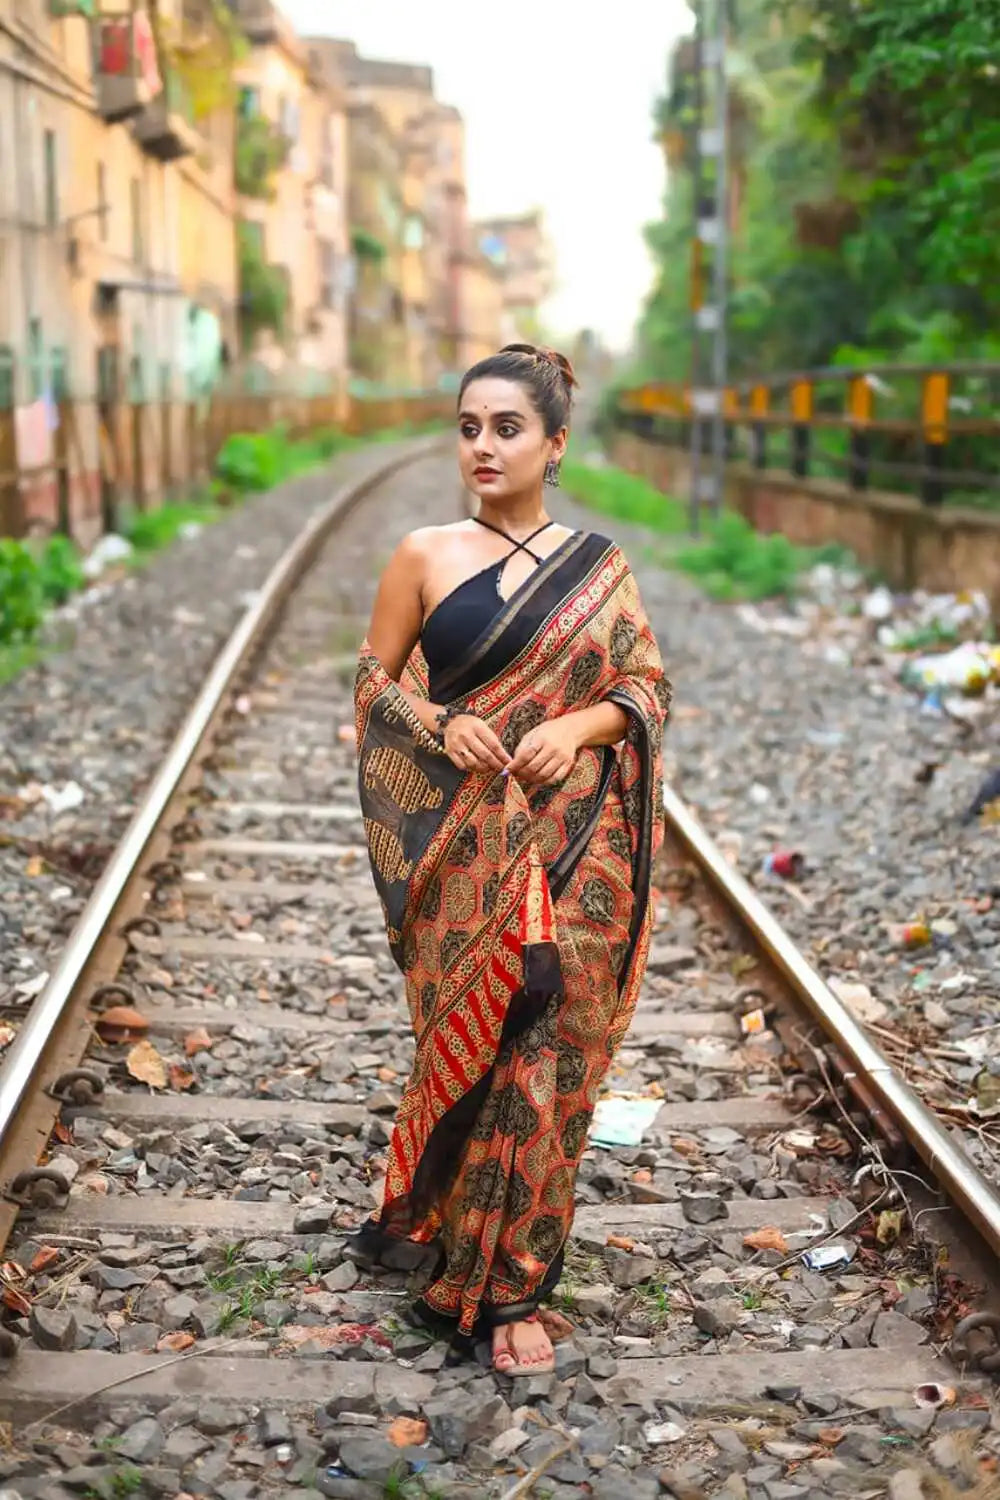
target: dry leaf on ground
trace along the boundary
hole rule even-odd
[[[744,1236],[743,1243],[746,1248],[759,1251],[772,1250],[787,1256],[789,1247],[786,1238],[780,1229],[775,1226],[765,1226],[758,1230],[749,1232]]]
[[[176,1091],[184,1091],[191,1088],[197,1080],[195,1073],[185,1069],[177,1063],[171,1063],[168,1072],[170,1088]]]
[[[421,1446],[426,1442],[429,1430],[427,1421],[399,1415],[391,1424],[387,1431],[387,1436],[390,1442],[396,1447]]]
[[[187,1034],[184,1040],[184,1049],[186,1056],[191,1057],[202,1050],[211,1050],[214,1044],[214,1040],[204,1028],[198,1028]]]
[[[146,1039],[135,1045],[128,1054],[126,1060],[127,1070],[131,1076],[153,1088],[161,1089],[167,1087],[167,1075],[165,1061],[153,1045]]]
[[[60,1251],[55,1247],[51,1246],[42,1246],[29,1264],[29,1270],[33,1275],[45,1271],[59,1260]]]
[[[143,1036],[149,1029],[149,1021],[143,1014],[132,1007],[123,1005],[112,1007],[102,1013],[95,1024],[95,1028],[101,1039],[107,1042],[122,1042]]]
[[[191,1333],[181,1330],[177,1330],[165,1334],[159,1339],[156,1346],[157,1352],[181,1353],[191,1348],[197,1342]]]
[[[624,1251],[631,1252],[634,1248],[634,1240],[626,1236],[611,1234],[607,1238],[606,1243],[608,1247],[616,1248]]]

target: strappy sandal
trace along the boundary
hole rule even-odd
[[[524,1375],[528,1376],[552,1373],[555,1368],[555,1359],[554,1350],[551,1358],[529,1364],[520,1364],[508,1338],[506,1351],[500,1348],[493,1356],[493,1367],[496,1374],[513,1377]],[[502,1368],[497,1365],[497,1359],[503,1357],[505,1351],[513,1362],[508,1366]],[[540,1323],[537,1314],[532,1314],[516,1321],[527,1323]]]

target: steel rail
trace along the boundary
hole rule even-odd
[[[1000,1256],[1000,1197],[933,1115],[921,1102],[820,977],[742,875],[731,866],[684,803],[666,786],[663,797],[665,821],[756,939],[806,1008],[856,1071],[857,1077],[884,1107],[945,1192],[979,1232],[994,1254]]]
[[[46,985],[30,1011],[0,1069],[0,1142],[2,1146],[43,1059],[48,1045],[78,985],[95,948],[104,935],[118,903],[181,780],[195,756],[212,719],[248,655],[257,647],[276,612],[281,608],[327,535],[357,502],[399,470],[432,451],[443,441],[437,436],[420,440],[358,481],[341,486],[321,512],[314,516],[280,557],[223,646],[132,819],[86,903]]]

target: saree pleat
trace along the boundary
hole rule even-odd
[[[417,1051],[389,1144],[384,1205],[358,1236],[358,1255],[377,1262],[402,1241],[435,1247],[438,1263],[415,1311],[469,1338],[489,1325],[531,1312],[557,1281],[572,1220],[575,1177],[602,1080],[631,1020],[648,950],[652,864],[660,838],[660,746],[671,692],[631,574],[620,550],[604,538],[581,534],[548,562],[467,651],[449,683],[450,699],[489,722],[510,750],[542,720],[610,699],[625,710],[629,729],[618,749],[584,749],[565,783],[527,791],[512,777],[463,773],[454,767],[367,647],[363,647],[356,687],[360,793],[375,884],[383,907],[390,947],[404,978]],[[408,689],[426,693],[426,673],[418,650],[402,678]]]

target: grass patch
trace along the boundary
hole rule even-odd
[[[665,534],[679,536],[687,532],[687,512],[679,501],[662,493],[643,478],[612,467],[597,469],[579,462],[563,462],[561,482],[571,496],[587,508],[603,515]]]
[[[836,543],[813,549],[795,546],[783,534],[760,534],[738,513],[726,510],[718,520],[708,520],[703,540],[683,542],[688,533],[688,510],[678,499],[663,494],[645,480],[614,467],[595,468],[575,463],[563,467],[566,490],[588,509],[632,525],[643,527],[671,539],[671,546],[660,550],[659,561],[690,576],[707,595],[718,600],[759,600],[795,596],[801,574],[821,562],[854,567],[852,555]]]

